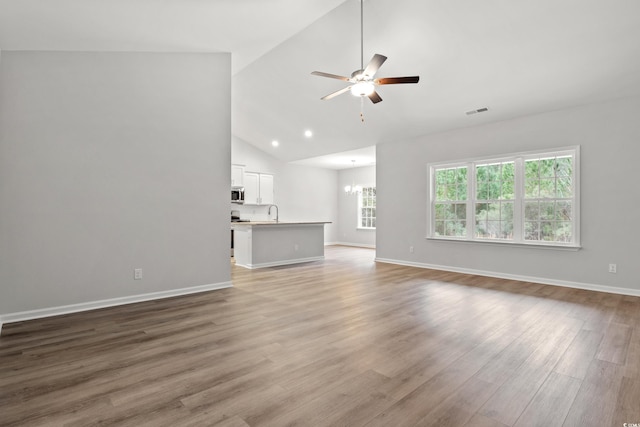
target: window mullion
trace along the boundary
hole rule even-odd
[[[467,190],[466,213],[466,239],[472,240],[475,235],[475,208],[474,210],[475,202],[476,189],[475,164],[473,163],[467,163]]]
[[[524,205],[523,201],[524,197],[524,178],[525,176],[524,161],[521,156],[515,159],[515,171],[514,194],[513,241],[516,242],[522,242],[524,237]]]

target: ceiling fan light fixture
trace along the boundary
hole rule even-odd
[[[374,83],[370,81],[360,81],[353,85],[350,89],[351,93],[355,96],[369,96],[374,92],[375,88]]]

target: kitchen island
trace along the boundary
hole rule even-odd
[[[234,222],[231,226],[234,231],[234,254],[236,265],[251,269],[315,261],[324,259],[324,225],[330,222],[315,222],[266,221],[262,222]]]

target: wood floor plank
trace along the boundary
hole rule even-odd
[[[640,326],[635,326],[632,330],[628,352],[624,370],[624,376],[632,379],[636,379],[640,380]]]
[[[442,344],[434,347],[420,359],[411,363],[405,361],[401,364],[394,365],[398,371],[392,378],[393,379],[385,392],[397,400],[401,399],[431,379],[450,365],[456,360],[465,354],[464,348],[458,347],[455,348]],[[386,371],[388,365],[392,364],[389,360],[385,360],[381,365],[385,368],[381,371]],[[381,363],[377,363],[375,368],[377,372]]]
[[[479,414],[475,414],[465,425],[464,423],[463,427],[509,427],[493,419],[484,416]]]
[[[432,409],[443,403],[448,398],[455,393],[485,365],[513,341],[514,337],[506,327],[505,329],[492,334],[486,341],[467,352],[457,359],[449,359],[443,368],[437,367],[440,371],[402,397],[400,395],[408,390],[406,377],[400,376],[390,381],[387,394],[399,399],[398,401],[374,418],[367,426],[412,426],[424,419]]]
[[[555,319],[546,318],[546,307],[542,306],[536,306],[527,313],[527,319],[518,326],[518,324],[512,325],[510,331],[514,338],[505,349],[494,358],[490,360],[476,375],[480,379],[500,385],[512,377],[531,355],[532,351],[541,347],[545,347],[548,342],[547,336],[555,333],[557,324]]]
[[[251,427],[243,420],[239,416],[235,416],[224,419],[212,426],[214,427]],[[197,427],[202,426],[206,424],[198,420],[195,422],[191,422],[184,427],[192,427],[190,426]]]
[[[635,297],[627,296],[621,296],[618,305],[617,305],[613,314],[612,323],[615,323],[629,325],[637,324],[640,320],[640,313],[637,309]]]
[[[595,426],[613,426],[613,419],[618,403],[619,391],[623,380],[622,367],[613,363],[594,359],[571,407],[563,426],[568,427]]]
[[[215,387],[181,400],[190,410],[191,416],[195,419],[203,419],[210,423],[220,423],[227,419],[236,417],[246,424],[254,419],[259,419],[263,422],[267,421],[272,413],[278,414],[283,412],[280,405],[285,401],[287,406],[296,406],[301,403],[293,398],[289,392],[277,384],[260,386],[251,384],[249,389],[240,388],[236,386],[230,389],[226,387],[219,388]]]
[[[626,424],[640,423],[640,380],[623,377],[614,413],[614,418],[613,425],[618,425],[622,426]]]
[[[628,349],[630,344],[632,328],[628,325],[616,323],[611,323],[605,332],[601,344],[595,357],[600,360],[623,365],[626,363]]]
[[[237,359],[233,365],[227,364],[223,367],[215,366],[201,367],[170,376],[151,378],[137,383],[126,388],[111,392],[109,397],[115,407],[132,403],[139,404],[147,400],[164,399],[178,400],[184,396],[193,394],[211,386],[262,368],[272,363],[260,355],[254,355],[247,358]]]
[[[78,426],[91,424],[89,420],[102,417],[113,412],[113,405],[105,398],[93,399],[88,399],[76,404],[68,404],[63,396],[45,412],[37,413],[23,413],[19,418],[14,418],[12,414],[4,414],[0,415],[0,425],[38,427],[65,426]]]
[[[480,380],[474,377],[472,377],[442,403],[436,407],[415,424],[416,426],[429,427],[458,427],[463,425],[470,420],[490,397],[494,394],[498,387],[497,385]]]
[[[529,356],[523,362],[504,383],[500,386],[496,392],[481,409],[480,413],[484,415],[495,419],[507,425],[514,425],[550,374],[560,358],[580,330],[583,322],[577,319],[569,318],[564,319],[556,318],[553,329],[547,329],[542,334],[546,339],[535,348],[531,347]]]
[[[389,379],[384,376],[369,370],[336,387],[313,400],[284,413],[264,425],[276,427],[289,425],[312,426],[326,426],[347,425],[356,427],[363,425],[376,414],[391,404],[392,400],[380,390]]]
[[[233,288],[4,325],[0,339],[0,424],[4,427],[115,425],[120,426],[180,426],[257,427],[269,425],[408,426],[417,425],[499,427],[516,423],[523,425],[556,425],[566,411],[565,425],[603,426],[635,421],[640,382],[640,298],[374,262],[374,250],[334,246],[326,248],[326,260],[282,267],[250,270],[232,265]]]
[[[562,426],[581,385],[581,380],[568,376],[552,372],[532,400],[513,427],[547,427]]]
[[[573,377],[579,379],[584,379],[589,367],[599,348],[603,337],[603,333],[582,329],[571,343],[566,351],[554,369],[554,371],[560,374]]]

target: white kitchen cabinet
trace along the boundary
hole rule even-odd
[[[273,175],[253,172],[244,172],[245,204],[252,205],[264,205],[273,204],[274,200],[274,184],[273,186],[274,179]]]
[[[231,186],[242,186],[244,185],[243,181],[244,177],[244,169],[245,169],[244,165],[231,164]]]
[[[251,172],[245,172],[244,175],[245,204],[251,204],[255,205],[259,204],[259,174]]]
[[[260,204],[269,205],[274,203],[274,179],[273,175],[267,174],[260,174],[259,180],[260,186]]]

